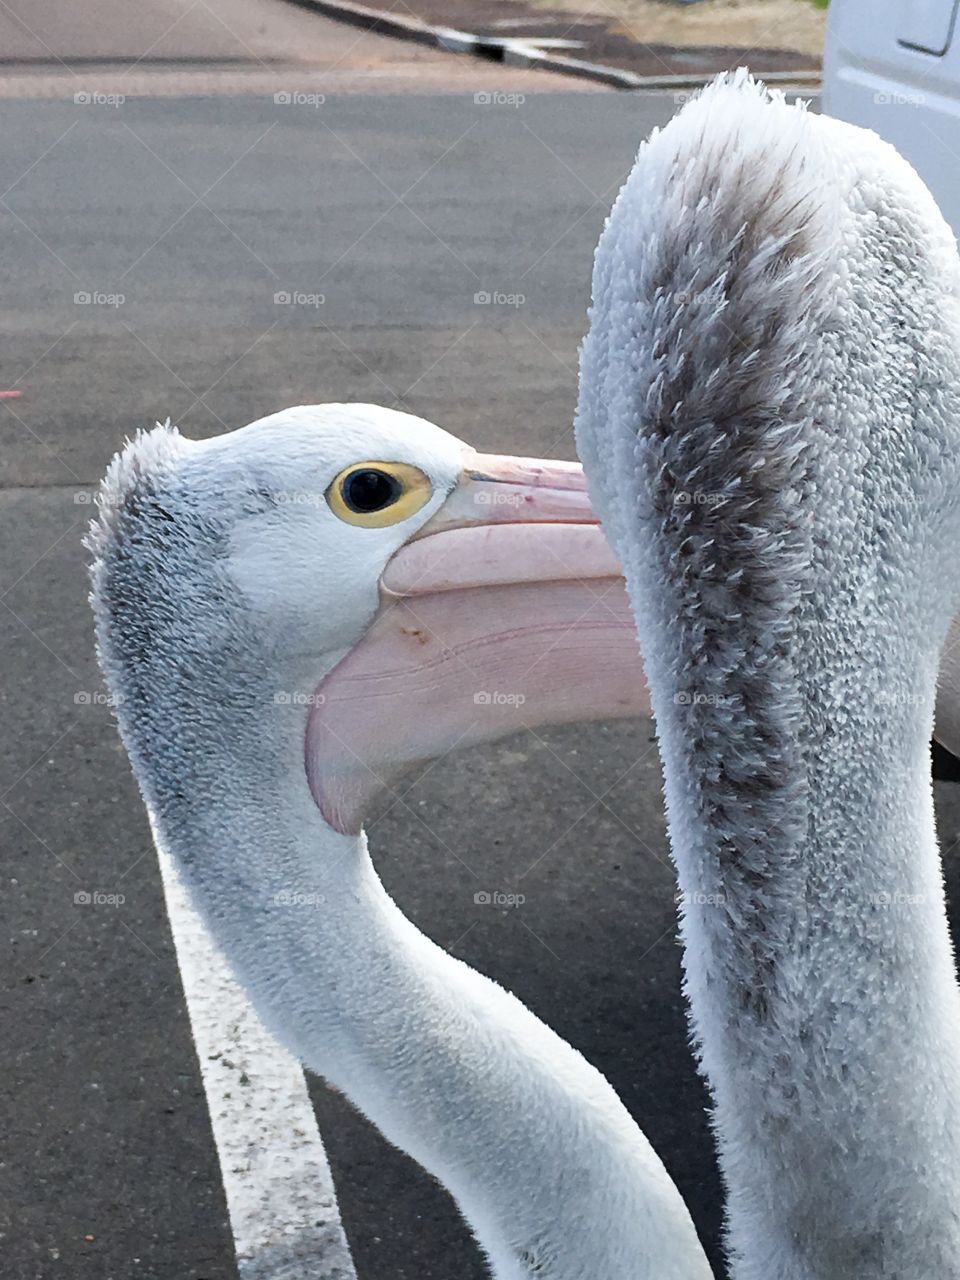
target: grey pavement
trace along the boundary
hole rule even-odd
[[[112,108],[55,97],[0,105],[0,389],[22,392],[0,401],[0,630],[3,655],[0,811],[4,886],[0,1077],[0,1268],[9,1280],[231,1280],[235,1273],[222,1190],[148,828],[95,675],[81,538],[91,489],[126,433],[169,414],[188,434],[209,435],[295,402],[369,399],[425,415],[483,448],[572,458],[577,345],[585,324],[592,246],[642,135],[673,112],[673,99],[548,90],[515,105],[476,102],[470,74],[460,88],[429,95],[330,94],[321,106],[274,103],[272,94],[132,100]],[[676,1179],[716,1260],[721,1200],[701,1089],[686,1044],[671,875],[659,791],[659,767],[649,724],[618,724],[527,735],[438,763],[370,826],[371,851],[389,890],[426,933],[515,992],[608,1075]],[[319,1080],[311,1086],[361,1280],[480,1279],[485,1268],[447,1196]],[[955,845],[960,826],[955,784],[938,786],[943,846]],[[478,889],[523,893],[523,907],[501,910],[473,902]],[[73,895],[94,890],[124,897],[121,905],[76,906]],[[960,889],[955,861],[947,857],[950,894]]]

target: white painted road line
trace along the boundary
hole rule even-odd
[[[190,903],[170,857],[158,849],[167,907],[222,1173],[241,1280],[357,1280],[341,1221],[331,1174],[300,1065],[266,1031]]]

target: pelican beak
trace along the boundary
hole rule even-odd
[[[590,507],[583,471],[578,464],[470,454],[459,482],[438,512],[389,561],[381,579],[381,608],[361,640],[322,681],[315,694],[307,728],[306,764],[311,790],[326,821],[342,832],[358,832],[371,797],[384,787],[392,788],[401,772],[460,747],[478,744],[516,731],[554,724],[648,714],[649,706],[636,635],[619,566]]]

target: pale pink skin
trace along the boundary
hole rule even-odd
[[[381,579],[381,606],[364,637],[319,684],[306,731],[306,765],[312,793],[327,823],[342,833],[357,832],[370,797],[412,764],[527,727],[649,714],[649,703],[635,631],[620,570],[591,509],[581,468],[575,464],[476,455],[457,488],[418,536],[394,554]]]

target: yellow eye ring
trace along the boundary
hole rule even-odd
[[[398,523],[418,511],[430,498],[433,490],[429,479],[420,469],[406,463],[372,460],[352,464],[337,475],[326,490],[326,501],[336,516],[347,523],[364,528],[382,528]]]

